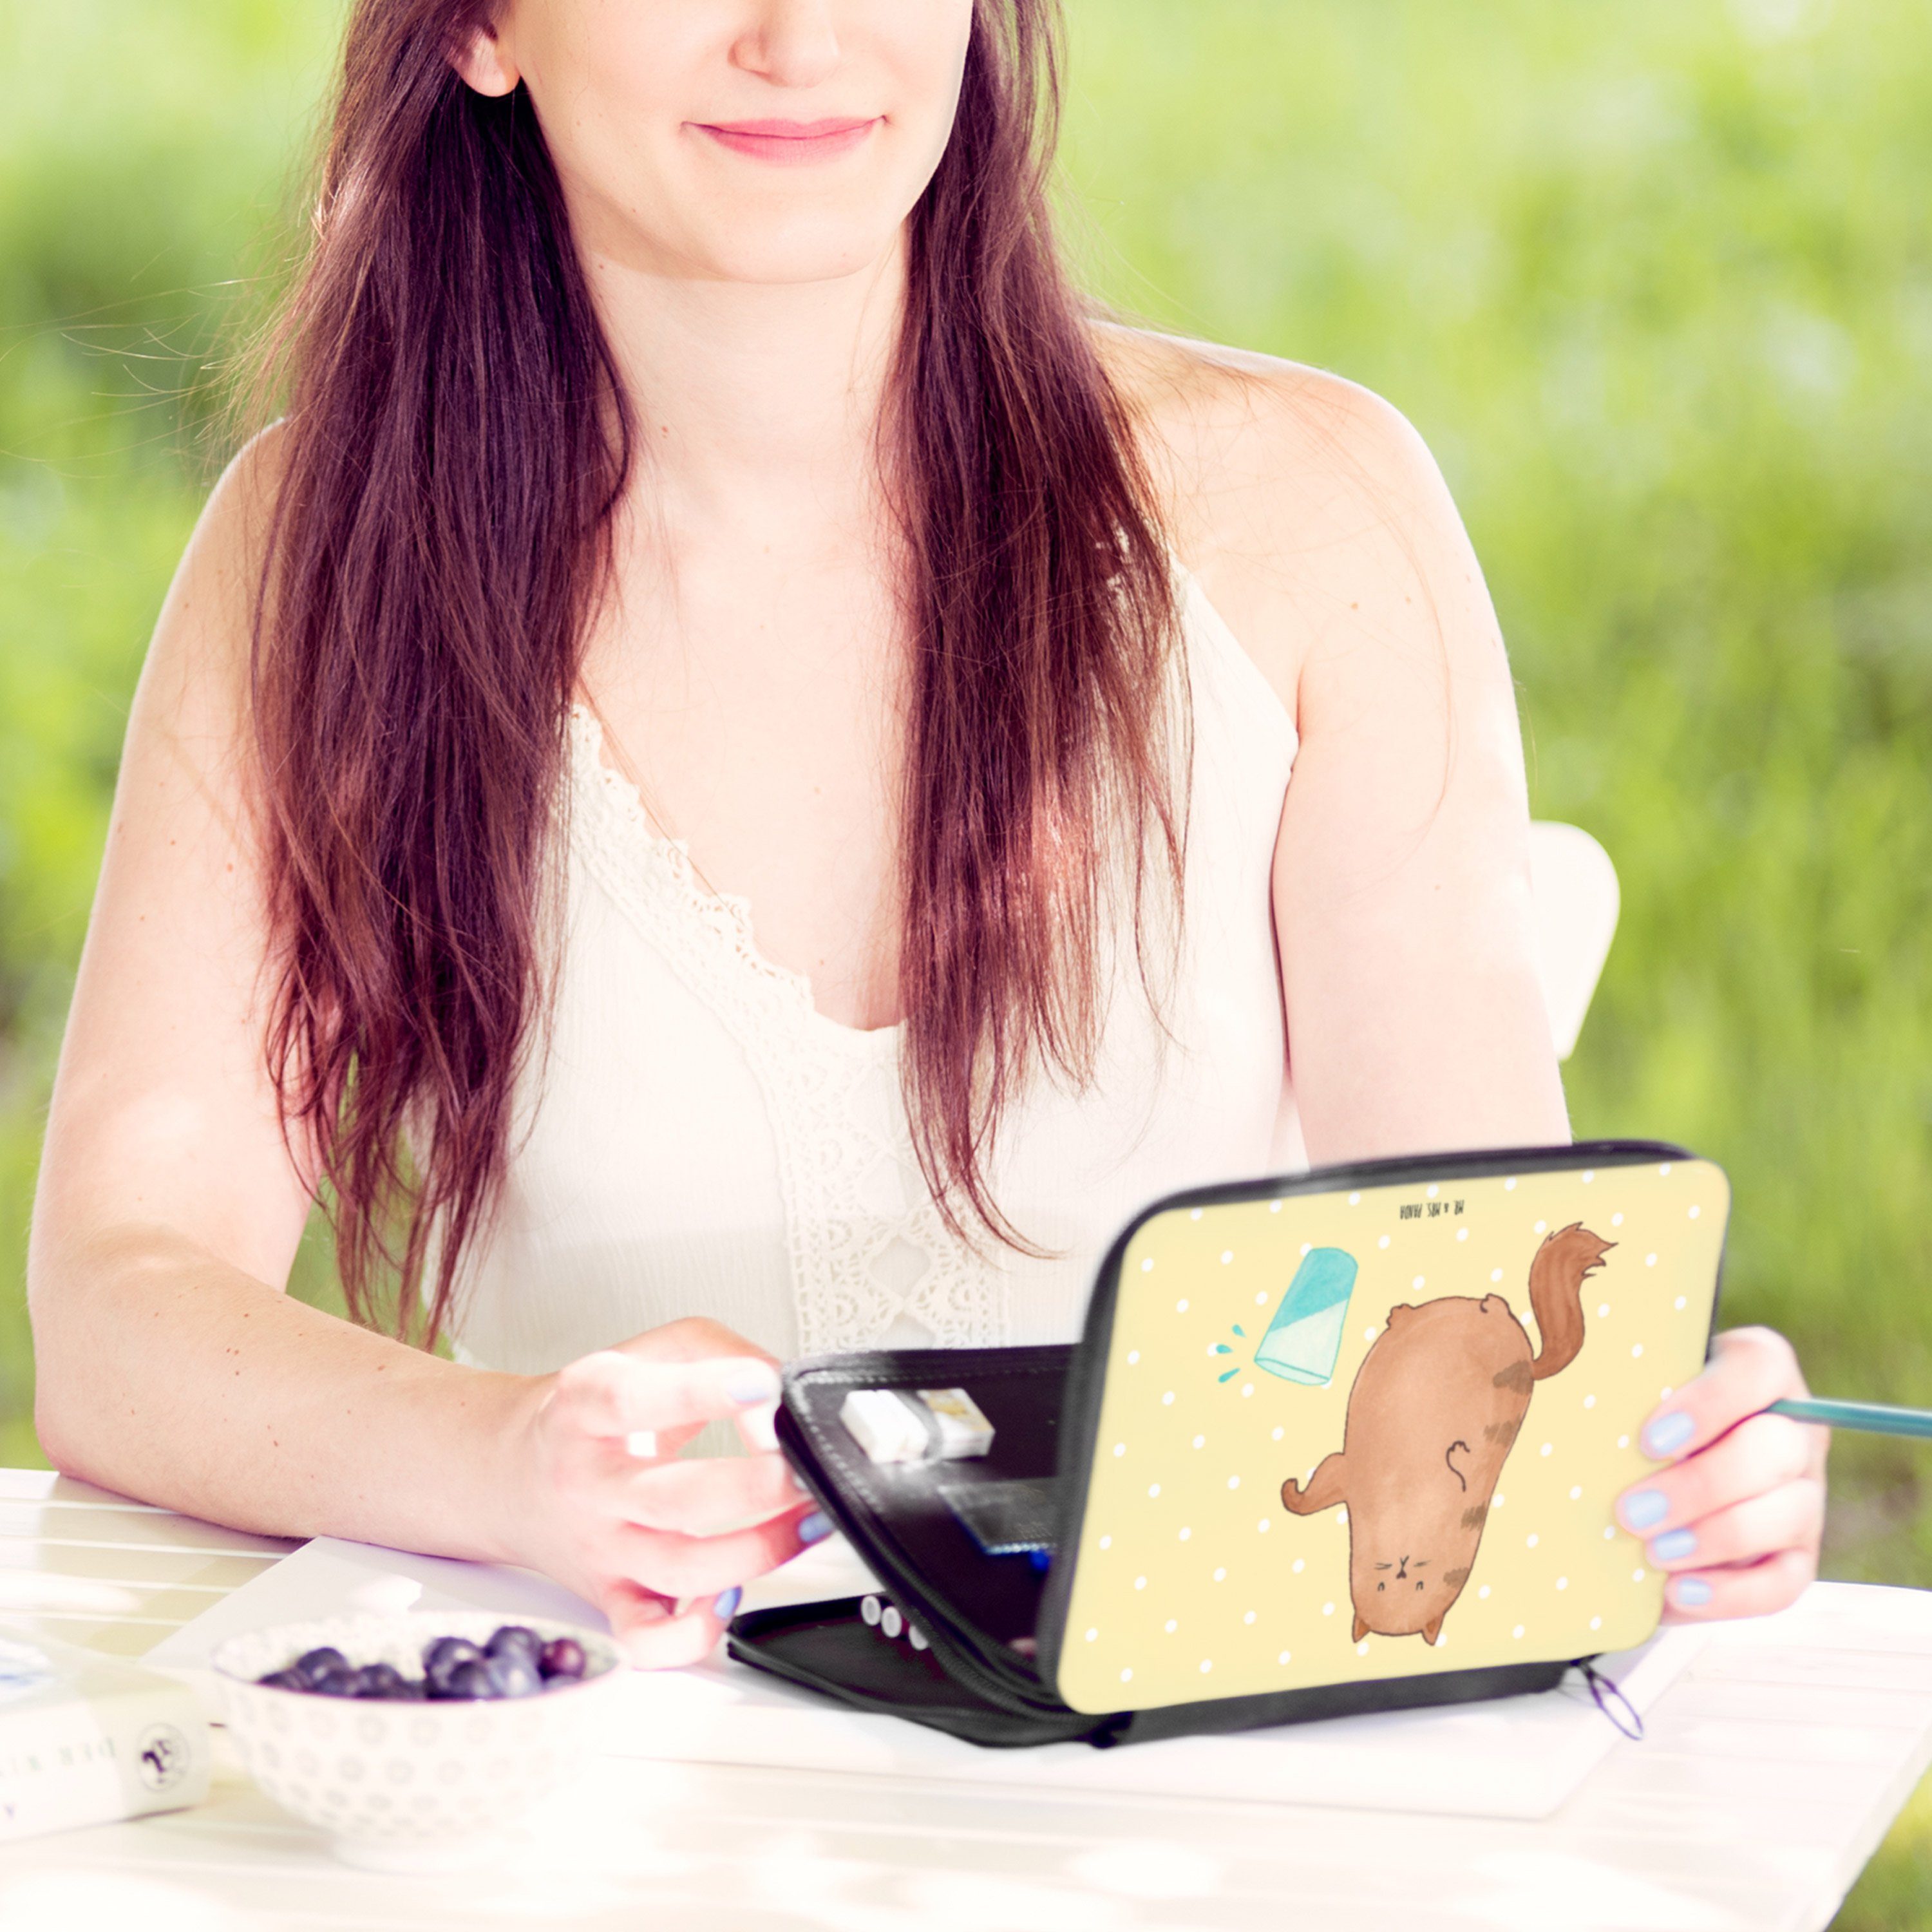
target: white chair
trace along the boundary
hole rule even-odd
[[[1620,906],[1619,884],[1613,863],[1597,839],[1576,826],[1552,821],[1532,824],[1530,856],[1534,904],[1543,982],[1555,1048],[1559,1059],[1568,1060],[1574,1049],[1612,941]]]

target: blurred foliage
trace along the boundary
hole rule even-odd
[[[1624,880],[1624,925],[1568,1083],[1577,1131],[1679,1138],[1729,1167],[1736,1192],[1726,1312],[1790,1332],[1819,1388],[1880,1399],[1932,1400],[1932,1329],[1918,1301],[1932,1256],[1932,16],[1914,0],[1630,0],[1616,8],[1337,0],[1074,0],[1071,232],[1096,286],[1159,325],[1317,362],[1377,388],[1414,418],[1441,458],[1488,569],[1517,668],[1538,814],[1582,824],[1607,844]],[[151,622],[211,472],[211,353],[278,274],[341,8],[338,0],[72,0],[57,10],[0,0],[0,65],[13,82],[0,136],[0,1460],[34,1461],[21,1256],[44,1094],[91,891],[127,703]],[[1912,1451],[1850,1438],[1834,1449],[1832,1574],[1932,1584],[1932,1533]],[[1924,1923],[1932,1877],[1915,1810],[1876,1861],[1840,1922],[1862,1928]]]

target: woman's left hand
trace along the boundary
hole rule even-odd
[[[1644,1538],[1651,1562],[1667,1574],[1666,1622],[1687,1622],[1765,1615],[1790,1605],[1816,1576],[1825,1511],[1828,1430],[1760,1412],[1776,1400],[1804,1396],[1807,1389],[1791,1346],[1774,1331],[1754,1327],[1719,1334],[1706,1370],[1670,1396],[1648,1419],[1639,1438],[1644,1452],[1666,1466],[1625,1492],[1616,1506],[1621,1525]]]

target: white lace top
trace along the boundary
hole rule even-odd
[[[1055,1254],[1039,1260],[991,1244],[978,1256],[948,1234],[916,1166],[897,1080],[901,1028],[861,1032],[822,1016],[805,976],[774,966],[757,950],[749,904],[698,883],[682,842],[654,836],[634,790],[604,762],[596,722],[580,710],[572,722],[567,914],[552,1035],[518,1097],[518,1138],[495,1225],[467,1266],[454,1342],[463,1360],[536,1373],[685,1315],[709,1316],[782,1357],[873,1346],[992,1345],[1072,1340],[1078,1333],[1094,1268],[1114,1234],[1136,1208],[1176,1188],[1304,1165],[1287,1078],[1283,1013],[1270,905],[1271,861],[1297,739],[1283,706],[1190,576],[1182,574],[1184,637],[1196,716],[1184,950],[1166,1015],[1175,1040],[1164,1043],[1132,970],[1115,977],[1095,1086],[1076,1095],[1041,1078],[1004,1120],[988,1174],[995,1198],[1019,1229]]]

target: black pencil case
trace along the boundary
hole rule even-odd
[[[787,1370],[778,1435],[800,1476],[872,1572],[894,1616],[873,1622],[861,1598],[742,1614],[730,1628],[730,1654],[856,1709],[901,1716],[987,1746],[1124,1742],[1545,1690],[1580,1660],[1642,1642],[1658,1623],[1664,1580],[1611,1514],[1615,1497],[1647,1466],[1634,1438],[1661,1396],[1702,1366],[1714,1317],[1729,1191],[1720,1171],[1676,1148],[1642,1142],[1379,1162],[1177,1194],[1136,1216],[1106,1253],[1077,1346],[861,1353],[802,1361]],[[874,1463],[840,1418],[852,1390],[964,1388],[993,1426],[990,1453],[974,1460]],[[1009,1552],[986,1526],[1018,1509],[1036,1546]]]

